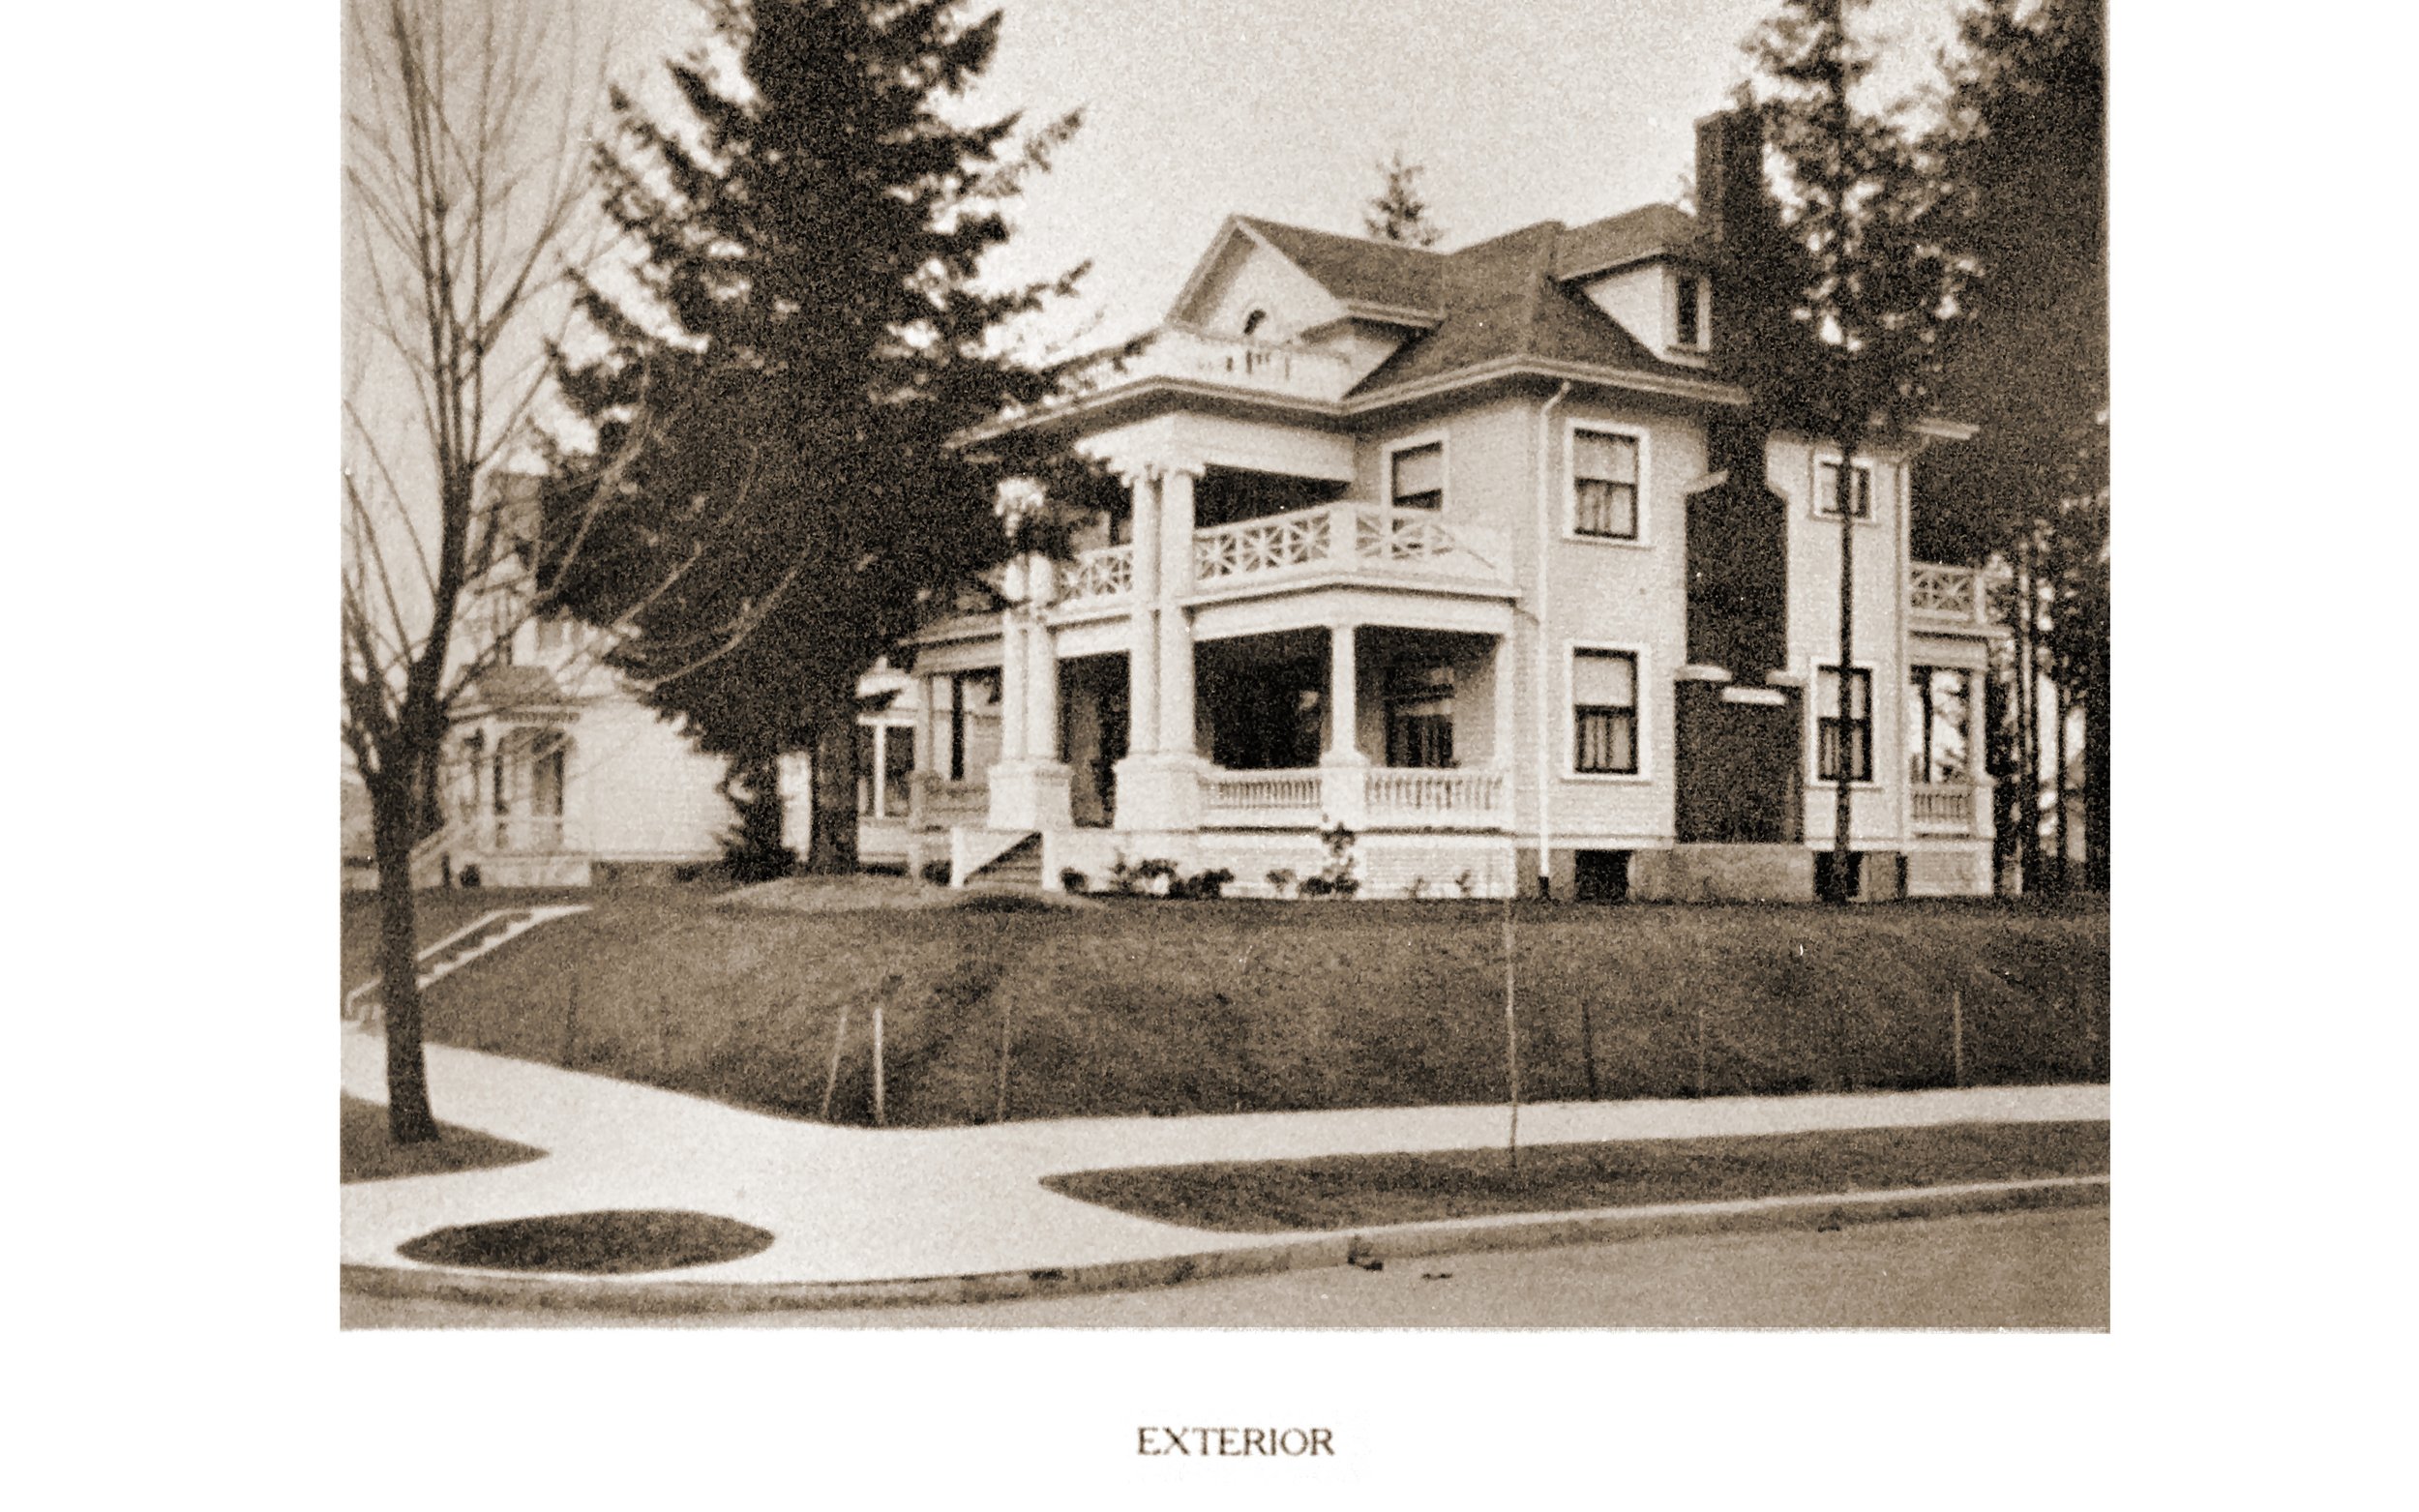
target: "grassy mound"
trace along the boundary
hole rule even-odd
[[[471,1130],[441,1124],[442,1141],[399,1147],[391,1141],[387,1107],[346,1095],[343,1096],[340,1142],[342,1181],[346,1184],[416,1175],[445,1173],[518,1165],[543,1157],[543,1150]]]
[[[732,1260],[762,1252],[775,1240],[770,1232],[734,1220],[681,1210],[608,1210],[467,1225],[438,1230],[397,1247],[403,1256],[426,1263],[491,1269],[592,1274],[624,1274],[682,1268]]]
[[[1470,1103],[1505,1095],[1503,968],[1499,905],[1455,903],[1120,903],[1080,910],[735,910],[691,896],[594,894],[594,910],[548,926],[432,989],[430,1033],[439,1041],[642,1081],[782,1114],[818,1115],[841,1013],[850,1008],[833,1117],[871,1121],[870,1007],[884,1005],[888,1122],[915,1127],[980,1123],[996,1113],[1003,1032],[1009,1045],[1009,1112],[1016,1118]],[[2034,1083],[2105,1079],[2108,927],[2105,909],[1916,903],[1850,908],[1520,905],[1516,958],[1524,1094],[1533,1100],[1688,1096],[1702,1088],[1712,1095],[1941,1086],[1952,1082],[1952,1000],[1962,1008],[1965,1079],[1971,1083]]]
[[[2109,1128],[2104,1120],[1864,1129],[1766,1136],[1554,1144],[1527,1148],[1515,1172],[1500,1149],[1095,1171],[1050,1177],[1043,1184],[1065,1195],[1144,1217],[1199,1229],[1247,1232],[1329,1230],[1481,1216],[1906,1188],[2107,1173]]]

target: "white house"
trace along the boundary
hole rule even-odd
[[[1857,656],[1843,682],[1837,662],[1839,524],[1829,509],[1836,460],[1804,437],[1748,429],[1745,394],[1713,371],[1725,314],[1709,274],[1726,168],[1743,183],[1752,148],[1717,116],[1698,127],[1702,218],[1660,204],[1577,227],[1544,222],[1448,254],[1234,217],[1198,262],[1143,358],[1067,400],[1002,424],[1059,432],[1123,478],[1124,506],[1083,521],[1073,559],[1017,558],[1000,583],[1008,608],[935,622],[915,641],[878,767],[892,793],[903,728],[913,743],[903,840],[911,865],[947,858],[959,882],[1002,872],[1103,878],[1120,856],[1232,871],[1239,892],[1266,891],[1270,871],[1319,872],[1323,823],[1350,826],[1364,892],[1803,898],[1832,843],[1834,773],[1848,763],[1864,894],[1986,894],[1992,884],[1981,689],[1992,630],[1975,573],[1909,560],[1909,452],[1859,460],[1853,490]],[[1972,433],[1945,421],[1926,427],[1926,443]]]

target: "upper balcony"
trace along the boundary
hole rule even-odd
[[[1117,371],[1103,373],[1090,387],[1095,394],[1144,380],[1172,379],[1236,389],[1255,396],[1328,403],[1341,400],[1359,376],[1343,354],[1299,346],[1264,342],[1238,336],[1218,335],[1180,325],[1166,325],[1151,334],[1142,351]]]
[[[1505,594],[1513,587],[1506,540],[1502,531],[1445,522],[1434,512],[1344,500],[1194,531],[1186,582],[1171,585],[1178,597],[1220,597],[1340,580],[1370,586],[1473,588]],[[1133,594],[1133,548],[1122,544],[1078,553],[1061,582],[1060,606],[1087,609],[1115,608]]]
[[[1913,562],[1908,569],[1907,596],[1908,627],[1924,633],[1982,636],[1998,634],[1998,628],[1989,616],[1987,575],[1978,569]]]

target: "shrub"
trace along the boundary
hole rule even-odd
[[[1060,875],[1060,885],[1066,892],[1080,894],[1089,890],[1089,879],[1086,874],[1072,867],[1062,869]]]
[[[1301,891],[1308,896],[1353,897],[1359,891],[1359,881],[1355,875],[1356,861],[1354,851],[1357,834],[1339,820],[1324,824],[1319,835],[1329,858],[1319,880],[1326,884],[1314,894],[1306,881]]]
[[[457,882],[460,887],[465,889],[475,889],[482,885],[480,868],[475,864],[463,866],[457,876]]]
[[[1424,876],[1415,876],[1407,889],[1407,896],[1414,901],[1419,901],[1425,898],[1428,883]]]
[[[1266,879],[1274,897],[1284,897],[1296,887],[1297,875],[1291,869],[1279,868],[1266,873]]]
[[[1476,896],[1476,879],[1473,871],[1465,869],[1454,877],[1454,883],[1461,897],[1466,900]]]
[[[1190,878],[1171,881],[1168,897],[1210,901],[1222,899],[1224,887],[1235,879],[1231,870],[1220,868],[1206,871]]]
[[[934,885],[947,886],[951,881],[952,863],[945,859],[934,859],[926,861],[918,872],[923,880]]]

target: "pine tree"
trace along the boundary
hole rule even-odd
[[[1740,100],[1779,163],[1775,234],[1729,250],[1719,275],[1737,337],[1723,348],[1725,364],[1749,391],[1765,424],[1827,442],[1838,455],[1834,504],[1839,521],[1838,697],[1844,703],[1855,660],[1852,480],[1857,457],[1903,438],[1930,407],[1941,336],[1956,317],[1965,260],[1953,247],[1962,197],[1939,152],[1900,120],[1864,108],[1857,98],[1876,60],[1850,23],[1867,0],[1788,0],[1747,44],[1762,90]],[[1843,740],[1834,771],[1834,841],[1824,896],[1843,903],[1851,894],[1851,806],[1855,777]]]
[[[809,869],[843,872],[855,866],[856,680],[914,628],[931,604],[1000,559],[1008,548],[993,506],[998,484],[1012,470],[1053,478],[1077,467],[1069,459],[952,445],[970,428],[1049,396],[1063,374],[1000,356],[994,334],[1081,277],[993,292],[975,286],[979,263],[1010,234],[1001,208],[1078,126],[1073,114],[1021,136],[1018,116],[964,127],[942,114],[991,62],[1000,16],[966,21],[956,0],[703,0],[712,40],[671,72],[683,118],[657,122],[621,92],[596,163],[607,212],[639,253],[627,281],[587,280],[579,306],[604,351],[556,354],[560,392],[594,438],[569,436],[552,457],[556,493],[576,498],[596,456],[636,450],[620,510],[589,526],[559,590],[570,608],[620,633],[610,660],[707,750],[728,756],[752,866],[779,858],[778,755],[808,748],[816,773]],[[672,579],[631,611],[633,584]]]
[[[1385,179],[1380,193],[1368,202],[1362,219],[1366,234],[1373,239],[1426,249],[1435,246],[1445,232],[1430,220],[1430,208],[1419,193],[1418,182],[1424,170],[1423,166],[1406,162],[1398,148],[1388,162],[1377,164]]]

